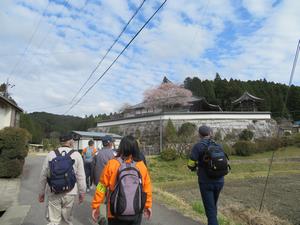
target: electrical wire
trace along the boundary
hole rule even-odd
[[[70,110],[72,110],[75,106],[79,104],[79,103],[92,89],[107,73],[110,69],[115,63],[119,58],[131,44],[135,39],[141,32],[152,19],[159,11],[165,4],[167,1],[168,0],[164,0],[164,1],[157,9],[152,15],[144,24],[139,30],[128,43],[119,54],[113,61],[109,66],[102,74],[89,88],[77,101],[73,104],[72,105],[63,115],[67,114]]]
[[[292,84],[295,71],[298,59],[300,48],[300,41],[299,39],[296,51],[292,68],[290,76],[289,84],[284,103],[281,114],[281,117],[283,117],[284,111],[285,110],[287,106],[287,102],[290,88]],[[260,203],[259,212],[261,212],[263,205],[263,203],[268,184],[271,171],[274,158],[276,150],[274,150],[272,154],[268,170],[268,173],[266,179],[262,196]],[[277,138],[279,138],[280,132],[280,127],[278,126]]]
[[[50,1],[48,0],[48,2],[41,15],[39,20],[28,41],[26,46],[20,56],[16,63],[14,65],[8,77],[8,80],[16,70],[19,65],[22,61],[27,52],[30,47],[35,36],[41,24],[45,14],[50,4]]]
[[[70,103],[71,104],[73,103],[75,99],[79,94],[88,82],[92,77],[96,71],[100,66],[106,57],[110,52],[111,50],[119,40],[120,38],[126,30],[129,25],[134,18],[138,13],[144,4],[146,0],[143,0],[139,6],[131,17],[125,25],[117,37],[111,45],[107,50],[106,52],[96,66],[90,74],[89,76],[77,92],[72,99]]]

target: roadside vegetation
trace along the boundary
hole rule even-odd
[[[14,178],[19,176],[22,172],[23,167],[25,158],[28,153],[27,144],[31,137],[27,130],[20,128],[16,128],[8,127],[0,130],[0,178]]]
[[[300,195],[300,191],[297,187],[300,183],[300,148],[293,146],[278,149],[275,153],[274,161],[271,172],[271,177],[263,212],[259,213],[258,210],[264,184],[268,169],[269,163],[272,153],[271,151],[253,154],[250,156],[230,156],[232,169],[230,174],[226,178],[226,182],[225,187],[221,194],[220,201],[220,224],[276,224],[280,225],[294,223],[300,220],[297,210],[297,200],[295,196]],[[157,198],[170,207],[176,209],[193,218],[205,222],[205,214],[198,186],[196,173],[190,172],[186,166],[186,158],[178,157],[174,160],[166,161],[160,156],[148,157],[148,159],[151,175]]]

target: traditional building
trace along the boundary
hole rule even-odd
[[[233,106],[233,107],[235,110],[236,111],[258,111],[257,109],[257,105],[261,102],[265,100],[263,99],[262,99],[250,94],[250,93],[246,91],[246,93],[245,91],[241,97],[237,99],[232,102]]]
[[[20,115],[23,111],[16,103],[14,100],[5,95],[1,92],[0,93],[0,129],[4,128],[5,127],[19,127]]]
[[[140,116],[144,115],[148,115],[166,112],[193,112],[214,111],[222,111],[221,107],[219,105],[215,105],[211,104],[207,101],[205,97],[199,97],[193,96],[191,97],[187,97],[184,105],[179,103],[177,104],[172,105],[172,106],[171,110],[167,105],[163,105],[154,107],[150,107],[146,102],[142,102],[127,108],[120,114],[122,114],[120,118],[126,118]],[[171,83],[173,83],[165,76],[163,79],[162,84]]]

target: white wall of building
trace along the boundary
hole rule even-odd
[[[5,105],[0,104],[0,129],[4,128],[5,127],[9,127],[11,125],[11,121],[12,109],[11,107],[8,107]]]

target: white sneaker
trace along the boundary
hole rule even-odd
[[[90,191],[89,187],[88,189],[87,187],[86,192],[89,193]]]

